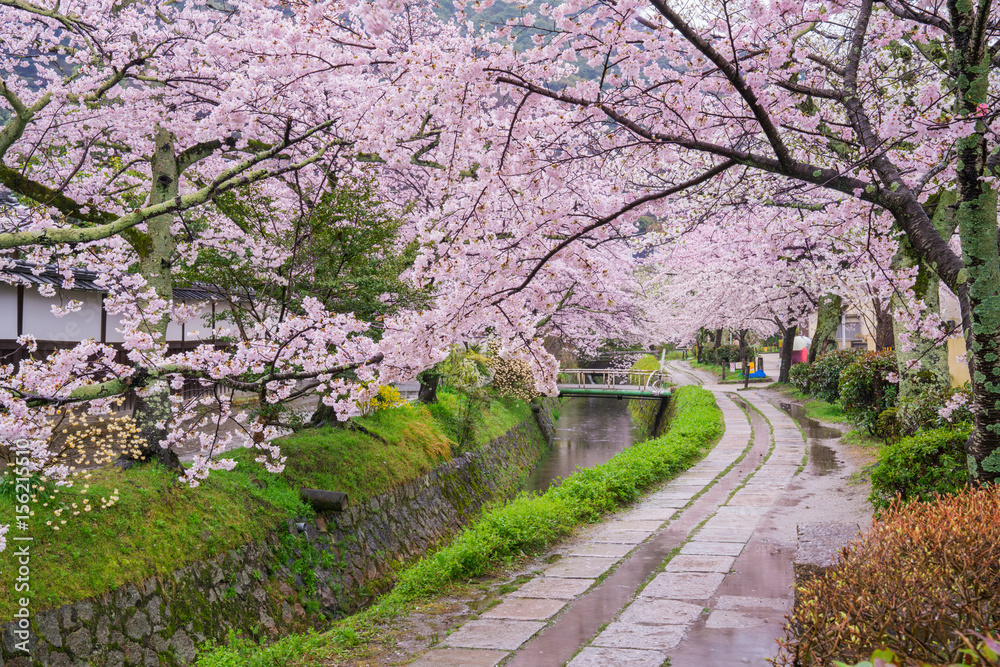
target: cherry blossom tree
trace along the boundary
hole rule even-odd
[[[588,231],[579,229],[578,220],[616,215],[598,195],[613,182],[604,176],[554,169],[507,174],[501,120],[516,111],[473,82],[485,43],[438,22],[430,5],[237,1],[220,10],[192,3],[130,3],[67,1],[44,6],[18,0],[0,3],[4,36],[2,96],[6,114],[0,136],[0,182],[16,194],[23,207],[6,210],[0,246],[39,267],[57,265],[72,288],[74,266],[97,271],[109,314],[121,316],[129,364],[116,363],[116,350],[91,340],[47,357],[2,368],[0,430],[4,438],[31,442],[31,468],[65,475],[48,450],[57,411],[71,407],[101,416],[129,389],[139,396],[135,417],[149,457],[177,466],[170,450],[184,440],[196,440],[201,450],[183,476],[194,485],[212,469],[231,466],[218,452],[245,441],[261,450],[259,460],[276,472],[283,457],[271,439],[283,425],[273,409],[241,414],[234,406],[237,394],[255,394],[261,406],[277,406],[313,393],[344,419],[386,382],[406,378],[444,358],[455,343],[489,336],[500,344],[502,356],[530,362],[551,392],[557,364],[543,349],[544,333],[557,331],[591,347],[608,335],[627,337],[638,285],[630,273],[632,219],[611,220]],[[304,211],[351,178],[372,183],[382,213],[400,222],[396,250],[417,249],[403,280],[414,290],[434,295],[432,302],[395,311],[374,324],[306,292],[287,269],[302,245],[275,241],[295,237]],[[234,276],[254,276],[250,283],[278,288],[255,291],[254,318],[212,321],[197,348],[168,356],[164,338],[169,321],[191,321],[195,313],[172,302],[172,289],[196,278],[208,256],[226,257]],[[226,205],[233,197],[263,200],[271,213],[264,227]],[[169,392],[193,380],[211,390],[202,398],[187,401]],[[511,150],[548,150],[540,132],[536,138],[507,136]],[[219,425],[234,420],[243,435],[224,434]],[[472,69],[456,76],[445,67],[452,60]],[[77,305],[54,306],[58,313],[71,312]],[[207,415],[217,428],[202,428]]]
[[[177,383],[181,375],[228,382],[231,389],[281,393],[296,378],[324,376],[334,389],[345,383],[336,377],[377,359],[369,340],[346,340],[367,326],[348,315],[326,313],[311,301],[292,317],[262,323],[238,346],[223,354],[210,345],[166,360],[164,337],[172,312],[173,266],[202,239],[253,234],[218,215],[196,213],[217,197],[255,183],[312,169],[314,183],[330,171],[337,152],[355,141],[350,129],[362,111],[344,103],[364,82],[363,69],[373,67],[372,46],[335,40],[337,31],[351,36],[364,19],[356,17],[319,35],[282,7],[245,1],[223,11],[193,4],[158,3],[66,2],[46,7],[14,1],[2,6],[4,39],[2,95],[7,107],[0,137],[0,180],[27,205],[7,216],[7,227],[0,235],[0,248],[16,250],[40,267],[55,262],[66,271],[65,287],[72,287],[71,266],[82,262],[97,270],[109,292],[107,309],[123,317],[130,367],[113,363],[113,350],[89,341],[44,361],[23,362],[16,376],[8,365],[3,393],[5,437],[35,442],[34,466],[45,466],[53,408],[85,400],[96,413],[108,409],[108,400],[133,387],[139,395],[136,419],[153,455],[169,463],[169,444],[184,432],[176,427],[191,410],[171,410],[167,381]],[[204,440],[203,453],[189,475],[203,475],[219,442],[216,435]],[[276,452],[266,449],[263,424],[256,424],[256,440],[270,466],[280,464]],[[305,347],[317,350],[310,355],[285,352]],[[228,402],[221,401],[220,419],[229,414]],[[332,112],[321,107],[339,103],[342,107]],[[348,71],[334,80],[329,73]]]
[[[639,210],[665,217],[695,219],[714,204],[688,192],[711,181],[717,191],[756,193],[761,182],[778,183],[781,201],[820,210],[832,224],[886,215],[919,257],[959,299],[973,376],[975,432],[967,447],[970,474],[981,482],[1000,478],[1000,389],[991,379],[1000,369],[1000,309],[994,301],[1000,287],[995,183],[996,123],[991,87],[998,55],[996,11],[988,1],[975,4],[876,0],[766,2],[721,0],[684,6],[663,0],[612,2],[573,0],[518,17],[483,43],[490,62],[475,65],[514,111],[501,120],[512,137],[543,130],[549,138],[547,163],[565,170],[601,174],[612,181],[604,190],[608,225]],[[932,223],[927,197],[943,189],[954,194],[955,204],[947,208],[961,239],[958,253]],[[519,52],[503,44],[529,32],[534,46]],[[575,77],[583,65],[598,71],[597,77]],[[601,217],[585,228],[593,234]]]

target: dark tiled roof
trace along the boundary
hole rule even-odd
[[[0,273],[16,276],[21,280],[31,284],[61,287],[63,283],[63,275],[54,265],[47,265],[42,272],[36,275],[35,271],[37,265],[21,260],[14,260],[14,265],[6,268],[0,268]],[[177,300],[220,300],[225,297],[221,291],[213,286],[196,284],[191,286],[173,289],[173,297]],[[105,288],[100,286],[95,282],[98,276],[95,272],[78,268],[71,269],[74,280],[73,289],[106,292]]]

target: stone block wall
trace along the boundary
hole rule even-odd
[[[260,542],[251,543],[173,572],[168,576],[118,588],[101,596],[33,614],[27,655],[18,649],[17,623],[0,624],[0,667],[170,666],[190,664],[200,643],[210,639],[225,640],[230,632],[274,637],[323,625],[329,618],[350,613],[390,587],[396,569],[449,537],[477,515],[485,504],[515,494],[546,448],[552,425],[545,408],[481,450],[461,455],[401,487],[350,507],[342,513],[323,513],[312,520],[292,521]]]

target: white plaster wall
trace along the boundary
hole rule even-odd
[[[108,313],[107,316],[106,343],[120,343],[124,342],[124,338],[119,331],[122,327],[120,315]]]
[[[63,341],[70,342],[84,340],[90,338],[100,341],[101,317],[101,296],[100,292],[72,290],[57,290],[56,297],[48,298],[40,295],[36,289],[26,289],[24,296],[24,312],[23,333],[32,335],[39,340]],[[53,315],[51,310],[53,305],[65,306],[71,300],[82,301],[84,306],[78,311],[58,318]],[[15,323],[16,327],[16,310],[14,310]]]
[[[6,284],[0,284],[0,339],[15,339],[17,336],[17,286]]]
[[[211,303],[206,301],[201,311],[201,315],[185,322],[185,340],[189,342],[207,339],[210,331],[209,320],[207,316],[211,314]],[[119,331],[122,327],[120,316],[108,314],[107,343],[119,343],[124,342],[124,338]],[[168,342],[178,342],[182,340],[180,323],[172,321],[168,324],[167,337]],[[202,335],[198,337],[192,336],[195,331]],[[219,309],[223,308],[223,304],[216,304]]]
[[[182,325],[172,320],[168,323],[167,332],[167,341],[182,341]],[[175,303],[179,305],[185,304],[186,302],[180,301]]]
[[[189,319],[185,324],[185,341],[190,342],[209,342],[211,339],[211,317],[212,309],[211,302],[204,302],[198,316]],[[170,329],[168,332],[168,341],[181,340],[180,333],[180,325],[175,325],[176,329]],[[217,312],[223,310],[225,306],[221,303],[216,303]],[[170,331],[176,331],[176,336],[170,335]]]

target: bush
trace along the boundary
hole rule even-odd
[[[797,601],[774,663],[779,666],[826,667],[835,661],[860,662],[880,648],[933,664],[961,662],[967,646],[961,634],[976,636],[969,633],[995,634],[1000,627],[1000,527],[1000,484],[965,490],[932,503],[894,503],[862,538],[843,550],[840,561],[820,575],[799,585]]]
[[[812,374],[812,365],[808,363],[797,363],[792,366],[789,372],[789,382],[797,389],[805,394],[809,394],[810,390]]]
[[[837,350],[828,353],[816,360],[812,366],[810,380],[810,393],[819,399],[832,403],[836,402],[840,397],[839,385],[842,374],[846,368],[859,358],[860,353],[853,350]]]
[[[927,386],[918,395],[905,400],[901,399],[897,417],[903,435],[912,435],[922,430],[938,428],[953,424],[971,424],[973,419],[970,407],[972,400],[971,391],[967,385],[960,388],[953,388],[949,386]]]
[[[968,478],[964,445],[971,432],[969,427],[959,429],[945,428],[927,431],[903,439],[882,449],[878,462],[871,475],[872,489],[869,500],[876,509],[886,509],[898,494],[904,501],[915,500],[931,501],[937,495],[954,494],[964,486]]]
[[[533,371],[529,363],[520,359],[507,359],[496,356],[490,358],[490,364],[493,374],[490,387],[501,396],[509,396],[526,401],[530,401],[538,395]]]
[[[889,382],[889,375],[896,372],[896,361],[893,352],[867,352],[858,356],[841,374],[839,387],[840,397],[844,412],[850,421],[865,428],[873,435],[878,436],[877,419],[884,410],[894,406],[899,386]]]
[[[902,433],[897,408],[891,407],[881,412],[877,418],[876,425],[876,430],[888,445],[897,442]]]
[[[1000,637],[995,636],[981,635],[977,633],[967,633],[965,639],[967,646],[962,665],[978,665],[982,667],[1000,667]],[[835,662],[834,667],[904,667],[955,667],[955,665],[931,665],[923,661],[918,662],[910,658],[899,656],[887,649],[881,649],[873,653],[872,660],[859,663],[853,666],[849,666],[841,662]]]
[[[719,347],[716,353],[716,360],[719,364],[739,361],[740,358],[739,345],[724,345]]]

